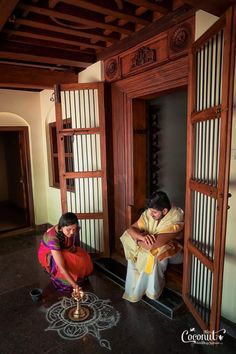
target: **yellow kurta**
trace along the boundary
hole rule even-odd
[[[160,261],[166,258],[174,256],[178,252],[183,248],[177,240],[168,241],[170,242],[160,247],[150,251],[144,249],[138,246],[137,244],[132,238],[126,230],[120,238],[124,248],[125,256],[127,260],[131,260],[135,265],[137,269],[140,273],[143,271],[149,274],[152,272],[154,265],[155,257]],[[150,234],[157,235],[163,233],[172,233],[177,232],[182,230],[184,225],[183,218],[183,210],[177,207],[172,207],[170,211],[159,221],[152,218],[151,214],[149,209],[142,213],[138,221],[138,226],[140,231],[144,231]]]

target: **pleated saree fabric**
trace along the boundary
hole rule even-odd
[[[64,259],[66,269],[69,273],[75,282],[83,279],[91,273],[93,269],[93,265],[90,257],[88,253],[80,247],[78,246],[79,242],[79,234],[77,233],[73,236],[69,238],[59,234],[56,229],[56,227],[52,227],[45,233],[39,247],[38,256],[39,261],[42,266],[45,270],[50,276],[53,284],[58,290],[63,291],[71,291],[72,289],[71,285],[67,281],[57,265],[52,255],[51,250],[55,250],[61,252]]]

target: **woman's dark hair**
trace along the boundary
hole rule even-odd
[[[63,249],[65,245],[65,237],[62,231],[61,230],[62,227],[67,226],[74,225],[75,223],[78,227],[78,221],[77,217],[74,213],[70,212],[68,212],[64,214],[60,217],[58,224],[58,227],[57,236],[59,240],[61,248]]]
[[[166,208],[169,211],[171,208],[171,204],[169,199],[166,193],[162,191],[158,191],[148,200],[147,204],[147,208],[150,208],[155,209],[161,211]]]
[[[58,224],[58,229],[59,231],[62,227],[67,226],[74,225],[74,224],[78,225],[78,219],[76,215],[75,214],[71,212],[68,212],[64,214],[60,217]]]

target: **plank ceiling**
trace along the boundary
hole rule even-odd
[[[0,76],[0,87],[25,86],[19,82],[24,80],[19,76],[28,74],[34,87],[36,81],[35,76],[43,75],[48,76],[48,84],[42,82],[40,87],[50,87],[53,81],[58,80],[63,76],[73,81],[79,72],[99,59],[103,59],[128,48],[153,33],[154,28],[157,34],[172,20],[182,16],[190,11],[194,11],[199,8],[207,11],[218,16],[234,1],[228,0],[88,0],[0,0]],[[55,78],[50,81],[51,76]],[[14,75],[14,80],[10,77]]]

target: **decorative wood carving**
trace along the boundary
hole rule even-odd
[[[118,58],[112,58],[105,62],[105,75],[106,81],[111,81],[118,80],[120,77],[120,71],[119,62]]]
[[[189,46],[192,41],[192,29],[189,23],[185,22],[187,23],[181,24],[181,25],[170,30],[169,35],[169,47],[170,57],[173,53],[175,55],[180,53],[181,52],[183,54],[188,50]]]
[[[156,53],[155,49],[152,49],[146,46],[143,46],[136,51],[134,55],[131,59],[131,70],[132,70],[138,67],[146,64],[155,62],[156,60]]]
[[[122,78],[150,69],[168,61],[168,37],[167,33],[163,33],[150,41],[143,43],[142,42],[142,46],[136,47],[131,51],[123,53],[120,56],[121,70],[121,74]]]
[[[188,46],[188,43],[191,37],[191,30],[188,26],[184,25],[186,26],[182,26],[176,29],[173,34],[170,41],[170,47],[173,51],[177,51],[182,50]]]
[[[129,76],[134,75],[164,64],[176,58],[187,54],[188,49],[192,42],[193,38],[194,18],[192,17],[184,22],[173,27],[144,42],[143,42],[136,46],[109,59],[105,60],[105,80],[109,82],[125,78]]]

